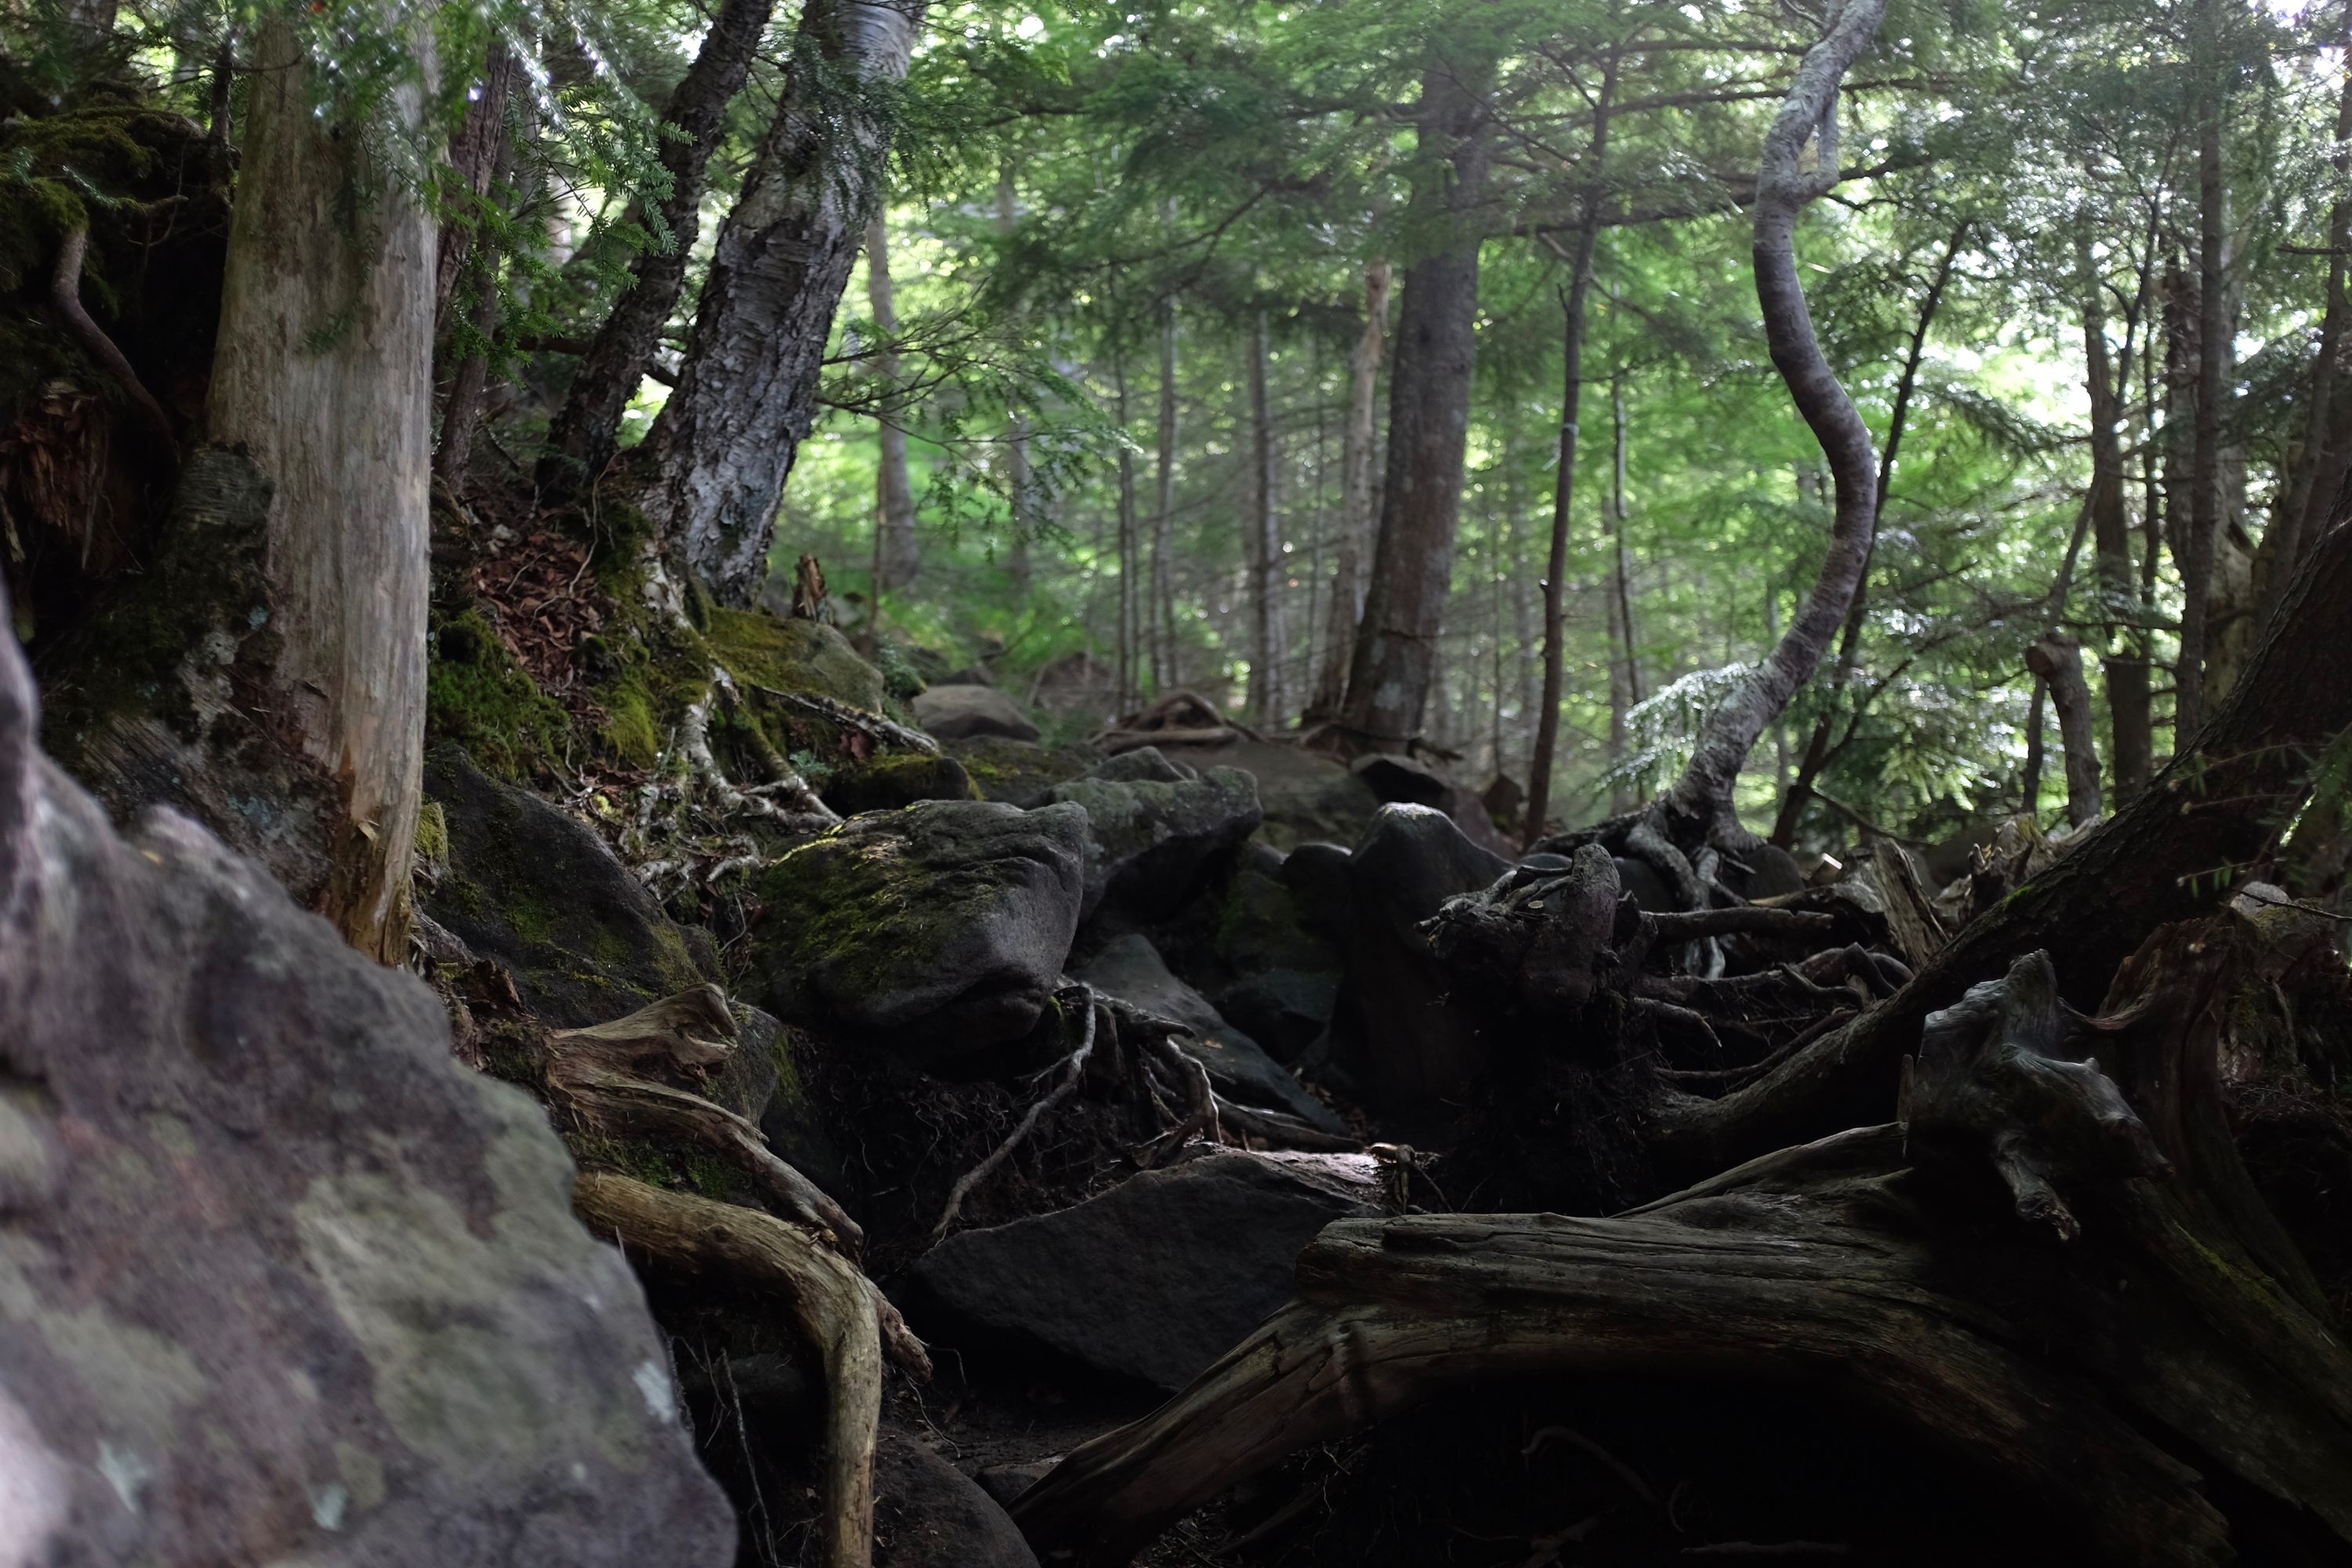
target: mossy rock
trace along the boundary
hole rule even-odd
[[[824,696],[871,712],[882,711],[887,695],[883,675],[860,657],[839,632],[824,623],[713,606],[705,635],[717,658],[739,679],[786,692]]]
[[[446,826],[446,860],[439,884],[424,900],[425,912],[465,942],[479,956],[495,959],[512,972],[519,994],[534,1015],[557,1026],[581,1026],[616,1018],[654,1000],[709,980],[708,955],[698,958],[685,931],[670,921],[590,827],[537,795],[488,776],[455,748],[444,748],[428,759],[425,790],[442,807]]]
[[[1028,808],[1042,805],[1055,785],[1086,774],[1102,763],[1101,754],[1087,747],[1048,747],[990,735],[944,742],[944,750],[963,766],[982,797]]]
[[[834,765],[821,791],[824,803],[845,816],[877,810],[897,810],[924,800],[970,800],[981,798],[963,765],[953,757],[923,753],[893,753]]]
[[[1066,806],[1026,812],[988,801],[929,801],[898,811],[863,816],[779,858],[758,881],[764,913],[752,936],[747,964],[765,1005],[785,1018],[890,1048],[926,1067],[951,1062],[1021,1037],[1034,1027],[1067,957],[1078,917],[1086,825],[1082,811]]]
[[[477,608],[435,616],[428,637],[427,745],[456,744],[492,774],[516,783],[530,776],[542,758],[562,754],[571,720],[562,706],[544,695],[514,658],[488,619]]]

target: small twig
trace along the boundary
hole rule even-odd
[[[944,1237],[971,1191],[1002,1166],[1049,1110],[1067,1098],[1078,1086],[1097,1037],[1097,1013],[1094,990],[1088,985],[1077,986],[1084,1012],[1081,1042],[1065,1061],[1062,1079],[1049,1093],[1031,1106],[1016,1127],[988,1156],[955,1183],[931,1235],[932,1246]]]

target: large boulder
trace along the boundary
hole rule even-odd
[[[1474,843],[1491,851],[1507,855],[1512,847],[1496,829],[1482,796],[1419,759],[1390,753],[1370,753],[1354,761],[1349,769],[1382,804],[1407,804],[1429,806],[1446,813]]]
[[[55,1565],[247,1563],[717,1565],[731,1561],[735,1537],[724,1500],[695,1463],[660,1336],[620,1255],[593,1242],[570,1214],[571,1166],[539,1106],[452,1060],[446,1016],[424,984],[359,957],[261,872],[184,817],[158,811],[119,837],[96,803],[34,752],[30,682],[14,645],[0,637],[0,1563]]]
[[[980,798],[964,766],[951,756],[921,752],[896,752],[833,764],[820,792],[825,804],[845,817],[870,811],[898,809],[922,800],[963,800]]]
[[[1035,1557],[1021,1533],[994,1498],[912,1434],[886,1426],[879,1435],[875,1458],[876,1529],[875,1568],[1036,1568]]]
[[[1323,754],[1295,744],[1244,740],[1213,747],[1183,747],[1179,755],[1198,767],[1234,766],[1255,778],[1264,817],[1262,836],[1281,849],[1320,840],[1351,845],[1362,836],[1381,802],[1370,788],[1343,764]]]
[[[1075,1360],[1100,1372],[1172,1390],[1186,1384],[1292,1296],[1297,1255],[1328,1222],[1379,1212],[1381,1189],[1370,1156],[1254,1153],[1224,1150],[1139,1175],[1067,1210],[950,1236],[914,1266],[913,1282],[946,1335],[963,1325]]]
[[[1306,920],[1301,900],[1286,875],[1287,858],[1255,844],[1226,886],[1211,940],[1222,978],[1210,992],[1218,1012],[1282,1061],[1295,1062],[1329,1024],[1344,962],[1340,945]]]
[[[1443,1005],[1449,979],[1432,955],[1421,927],[1449,898],[1488,887],[1510,863],[1472,842],[1445,813],[1420,805],[1384,805],[1347,865],[1356,909],[1347,935],[1345,973],[1334,1024],[1335,1058],[1402,1126],[1426,1128],[1460,1102],[1483,1073],[1487,1049],[1465,1016]]]
[[[982,735],[944,742],[945,751],[962,764],[981,797],[1005,802],[1026,809],[1045,804],[1051,790],[1057,784],[1089,773],[1103,761],[1099,752],[1089,747],[1053,747],[996,736]]]
[[[880,671],[863,658],[839,631],[823,622],[757,611],[710,608],[705,637],[737,680],[789,693],[828,698],[865,710],[880,712],[886,700],[886,682]]]
[[[1136,1007],[1189,1027],[1194,1034],[1179,1041],[1180,1047],[1202,1064],[1218,1092],[1239,1104],[1285,1111],[1337,1133],[1345,1127],[1251,1037],[1232,1027],[1205,997],[1172,973],[1147,936],[1130,932],[1108,943],[1074,972],[1074,977]]]
[[[520,1000],[541,1019],[561,1027],[585,1026],[625,1015],[653,1000],[702,984],[709,978],[687,938],[587,825],[530,792],[491,779],[455,749],[443,748],[429,758],[424,782],[441,825],[419,836],[433,883],[421,906],[430,919],[454,934],[478,957],[495,960],[511,971]]]
[[[1151,921],[1171,915],[1198,889],[1208,864],[1246,840],[1263,819],[1254,778],[1237,769],[1219,766],[1195,777],[1177,768],[1152,748],[1113,759],[1089,776],[1055,786],[1047,798],[1083,806],[1088,822],[1084,916],[1090,918],[1108,901],[1138,920]]]
[[[1066,959],[1078,918],[1087,823],[1082,809],[1055,805],[1030,812],[988,801],[931,801],[859,817],[784,855],[764,872],[757,887],[764,906],[750,965],[771,1009],[787,1018],[824,1026],[897,1049],[919,1066],[935,1067],[1020,1037],[1033,1028]]]
[[[961,684],[931,686],[913,699],[909,707],[921,728],[943,741],[991,735],[1031,743],[1039,740],[1041,731],[1014,699],[993,687]]]

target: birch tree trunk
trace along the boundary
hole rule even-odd
[[[1425,70],[1418,112],[1420,163],[1412,204],[1415,227],[1439,234],[1438,247],[1408,268],[1402,288],[1391,388],[1387,468],[1370,574],[1340,722],[1351,744],[1371,751],[1402,751],[1420,732],[1450,580],[1458,522],[1473,375],[1481,215],[1491,152],[1484,104],[1467,63],[1437,59]]]
[[[360,139],[311,113],[310,71],[289,26],[272,21],[259,36],[226,257],[218,340],[208,404],[211,439],[243,447],[275,488],[267,509],[265,560],[274,649],[271,710],[280,741],[334,788],[323,886],[289,890],[318,906],[355,948],[388,963],[405,957],[410,862],[420,798],[424,714],[435,235],[424,205],[381,171],[351,165]],[[360,225],[339,216],[352,180],[371,195]],[[421,92],[402,91],[404,112],[420,113]]]
[[[2080,240],[2078,256],[2083,290],[2087,384],[2092,408],[2093,486],[2090,500],[2107,699],[2110,710],[2116,796],[2127,801],[2146,785],[2153,771],[2148,668],[2143,643],[2137,635],[2120,650],[2116,646],[2118,624],[2135,599],[2129,534],[2124,495],[2126,479],[2118,426],[2122,416],[2117,382],[2110,363],[2103,295],[2105,283],[2095,271],[2087,230]]]
[[[672,185],[655,211],[656,245],[634,258],[630,282],[582,359],[551,428],[537,478],[542,492],[562,495],[601,476],[614,456],[622,416],[652,363],[664,329],[678,302],[706,191],[709,160],[723,134],[727,110],[742,87],[768,26],[775,0],[725,0],[664,112],[664,121],[683,134],[661,139],[658,155]]]
[[[1308,717],[1318,720],[1335,718],[1341,708],[1363,601],[1363,557],[1373,522],[1373,464],[1378,443],[1377,390],[1386,333],[1391,269],[1386,258],[1377,258],[1365,269],[1364,326],[1349,359],[1349,408],[1342,439],[1342,494],[1340,523],[1324,651]]]
[[[910,584],[919,575],[920,561],[903,411],[888,400],[878,423],[877,593]],[[877,331],[884,335],[886,344],[898,333],[885,217],[877,212],[866,226],[865,248],[869,305]],[[895,348],[885,346],[877,355],[874,369],[879,382],[895,391],[899,384],[900,363]]]
[[[1691,763],[1665,797],[1669,814],[1711,842],[1731,849],[1754,842],[1736,815],[1733,788],[1749,749],[1814,670],[1845,616],[1864,574],[1873,542],[1879,486],[1870,431],[1820,349],[1796,266],[1793,234],[1801,208],[1833,186],[1837,176],[1837,109],[1839,82],[1876,31],[1886,0],[1847,0],[1828,34],[1808,51],[1765,139],[1753,233],[1753,253],[1759,297],[1771,357],[1828,460],[1835,486],[1835,511],[1829,551],[1813,588],[1773,651],[1713,712],[1702,727]],[[1801,170],[1799,155],[1818,132],[1815,169]]]
[[[922,5],[811,0],[799,25],[812,69],[795,71],[737,203],[720,230],[678,383],[648,436],[645,509],[666,542],[724,605],[748,605],[763,583],[775,515],[800,445],[815,419],[820,373],[830,328],[869,219],[878,205],[895,115],[895,102],[922,18]]]

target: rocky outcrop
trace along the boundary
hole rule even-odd
[[[1382,808],[1347,866],[1356,910],[1347,937],[1345,975],[1334,1024],[1334,1058],[1391,1114],[1408,1125],[1427,1125],[1461,1100],[1480,1076],[1486,1047],[1461,1011],[1443,1006],[1449,978],[1431,953],[1420,928],[1448,898],[1488,887],[1510,863],[1469,841],[1452,819],[1433,807],[1393,804]]]
[[[896,752],[835,765],[819,790],[824,804],[845,817],[877,810],[896,810],[922,800],[964,800],[979,798],[966,768],[953,757],[920,752]]]
[[[1177,1040],[1178,1047],[1202,1065],[1219,1093],[1239,1104],[1285,1111],[1334,1133],[1345,1131],[1342,1124],[1253,1039],[1229,1025],[1213,1005],[1170,971],[1153,944],[1140,933],[1130,933],[1109,943],[1075,971],[1075,977],[1143,1011],[1187,1026],[1193,1035]]]
[[[709,610],[706,637],[712,649],[740,682],[783,692],[827,698],[870,712],[880,712],[885,705],[886,683],[880,672],[858,655],[847,639],[832,626],[810,619],[714,606]]]
[[[1512,848],[1495,826],[1482,796],[1417,758],[1387,753],[1371,753],[1357,759],[1350,768],[1351,773],[1363,782],[1381,803],[1426,805],[1447,814],[1473,843],[1496,853],[1508,855]]]
[[[460,939],[475,957],[495,960],[511,972],[520,998],[541,1021],[562,1027],[586,1026],[632,1012],[649,1001],[702,984],[709,978],[683,930],[673,923],[590,826],[534,794],[488,777],[455,750],[443,749],[427,761],[425,792],[438,810],[444,829],[420,832],[420,847],[431,885],[421,904],[426,917]]]
[[[1344,881],[1347,853],[1328,846],[1305,847],[1287,857],[1254,843],[1230,881],[1218,911],[1212,941],[1221,976],[1209,994],[1220,1014],[1283,1062],[1296,1062],[1329,1024],[1343,967],[1344,891],[1335,910],[1318,908],[1310,920],[1307,903],[1322,893],[1317,883],[1332,854]],[[1292,861],[1302,862],[1297,879],[1289,873]]]
[[[1171,1389],[1183,1385],[1292,1296],[1297,1254],[1331,1220],[1378,1212],[1381,1195],[1370,1156],[1252,1153],[1220,1150],[1169,1169],[1144,1173],[1076,1207],[990,1229],[959,1232],[928,1253],[913,1270],[913,1281],[936,1316],[1074,1359],[1099,1372]]]
[[[938,1067],[1024,1036],[1032,1028],[1066,959],[1079,914],[1087,819],[1076,806],[1051,806],[1027,813],[998,803],[929,801],[896,812],[861,816],[782,856],[757,884],[764,910],[748,964],[771,1011],[896,1049],[920,1067]]]
[[[1045,804],[1051,790],[1057,784],[1086,774],[1102,762],[1100,753],[1087,747],[1053,747],[996,736],[984,735],[946,742],[945,750],[963,765],[981,796],[1028,808]]]
[[[1047,799],[1083,806],[1088,822],[1083,916],[1089,918],[1110,902],[1137,920],[1150,921],[1170,915],[1198,889],[1205,869],[1214,858],[1235,848],[1255,830],[1262,818],[1254,778],[1235,768],[1217,767],[1197,776],[1174,765],[1154,749],[1145,748],[1111,760],[1088,776],[1055,786]]]
[[[989,736],[1034,742],[1042,732],[1013,698],[992,687],[978,685],[941,685],[929,687],[912,700],[910,708],[919,726],[941,741]]]
[[[725,1501],[696,1466],[660,1340],[628,1268],[571,1217],[572,1168],[537,1105],[453,1061],[446,1016],[422,984],[362,959],[257,869],[180,816],[154,813],[121,838],[96,803],[35,752],[29,680],[14,646],[0,638],[0,1562],[52,1564],[247,1563],[723,1564],[735,1545]]]

